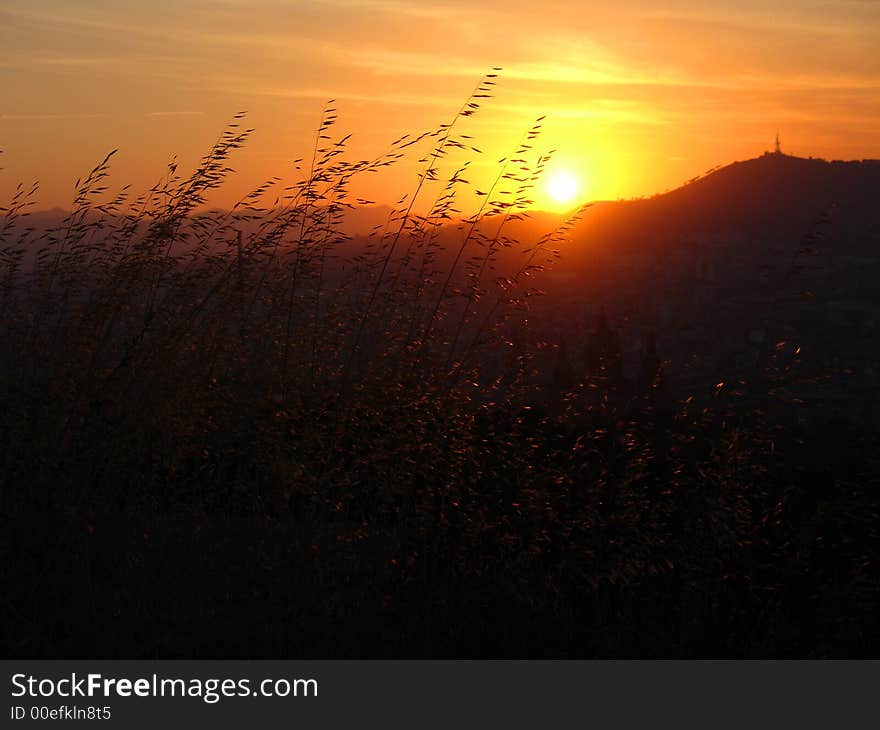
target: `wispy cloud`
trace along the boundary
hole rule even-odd
[[[179,111],[169,110],[167,111],[156,111],[146,112],[144,116],[153,117],[187,116],[202,116],[206,112],[200,111],[191,111],[181,110]]]
[[[0,121],[7,120],[11,121],[28,120],[59,120],[106,118],[108,115],[100,113],[57,113],[17,114],[6,114],[0,113]]]

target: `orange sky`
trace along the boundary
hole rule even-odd
[[[557,148],[556,165],[580,177],[583,198],[626,197],[653,193],[676,185],[714,165],[755,156],[771,146],[778,128],[786,152],[832,158],[880,157],[880,2],[865,0],[752,2],[546,1],[320,0],[75,0],[0,0],[0,196],[5,200],[18,181],[41,180],[40,208],[70,205],[74,181],[113,148],[120,148],[111,183],[145,189],[161,175],[169,158],[177,153],[184,168],[192,166],[235,112],[246,109],[257,134],[232,164],[239,172],[222,203],[270,175],[291,176],[290,160],[307,155],[325,100],[337,98],[340,133],[353,132],[348,148],[355,157],[372,157],[399,135],[427,130],[450,117],[490,66],[503,66],[495,99],[462,127],[484,151],[470,176],[477,185],[538,115],[548,115],[538,148]],[[405,164],[369,180],[368,197],[391,203],[413,187],[415,164]]]

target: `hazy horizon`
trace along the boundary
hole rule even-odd
[[[535,216],[550,216],[562,219],[576,213],[584,208],[584,202],[594,205],[644,200],[661,197],[669,193],[686,188],[694,182],[738,164],[754,161],[772,152],[768,150],[757,156],[745,159],[728,161],[693,175],[669,188],[638,196],[584,200],[570,206],[555,206],[551,203],[542,208],[539,203],[528,209],[529,214]],[[348,209],[347,215],[360,216],[354,223],[347,221],[340,225],[349,233],[356,235],[366,234],[379,219],[373,220],[370,213],[386,213],[395,210],[394,202],[370,201],[365,204],[357,203]],[[803,160],[807,160],[829,164],[838,163],[880,163],[880,158],[856,157],[849,159],[829,159],[812,156],[791,155],[783,152],[783,156]],[[42,206],[38,197],[31,211],[31,216],[62,215],[71,212],[71,205]],[[225,212],[230,211],[230,206],[208,204],[195,209],[198,213]],[[449,224],[457,224],[470,219],[474,211],[466,210],[450,219]],[[324,202],[317,202],[316,207],[326,207],[330,203]],[[416,210],[419,215],[427,211]],[[278,209],[284,206],[279,202]]]

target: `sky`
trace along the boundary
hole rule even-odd
[[[176,154],[182,169],[192,168],[236,112],[246,110],[255,135],[231,162],[237,173],[217,202],[224,205],[270,176],[295,179],[294,158],[308,157],[325,102],[334,98],[339,117],[334,133],[349,134],[348,153],[355,158],[377,156],[398,136],[426,131],[452,118],[478,82],[493,66],[502,67],[492,99],[459,126],[483,152],[472,161],[473,183],[482,184],[538,116],[547,115],[534,150],[556,149],[548,176],[577,180],[577,201],[649,195],[676,186],[714,166],[756,156],[771,148],[778,130],[784,152],[839,160],[880,157],[880,0],[795,0],[719,2],[626,0],[483,0],[312,0],[0,0],[0,206],[19,182],[40,181],[40,208],[70,206],[75,181],[116,147],[111,184],[145,190],[162,175],[168,161]],[[364,197],[390,204],[412,189],[419,167],[413,158],[361,183]],[[535,193],[537,207],[559,207],[541,186]]]

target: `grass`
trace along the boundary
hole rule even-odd
[[[372,160],[348,160],[332,104],[326,108],[302,178],[290,186],[273,177],[226,211],[209,210],[210,195],[231,176],[230,159],[252,133],[238,114],[192,174],[182,176],[175,162],[145,195],[109,194],[110,155],[80,181],[70,214],[52,231],[30,230],[25,222],[38,190],[20,188],[5,210],[0,235],[2,514],[2,639],[7,655],[36,657],[831,656],[872,654],[877,648],[877,443],[873,434],[782,430],[735,400],[709,394],[700,408],[665,398],[659,369],[638,393],[618,393],[604,373],[581,377],[549,401],[531,376],[535,343],[528,330],[540,270],[553,263],[575,219],[531,242],[508,237],[511,224],[528,216],[531,191],[549,156],[536,151],[540,119],[513,149],[473,215],[456,208],[476,145],[461,129],[493,90],[493,70],[450,121],[423,135],[401,138]],[[422,155],[416,187],[365,241],[342,233],[344,212],[369,201],[349,200],[351,181],[398,163],[408,155]],[[790,378],[790,362],[768,365],[768,389]]]

